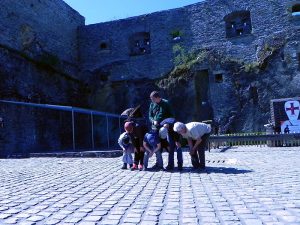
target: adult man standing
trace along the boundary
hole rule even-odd
[[[173,111],[168,101],[168,100],[161,98],[161,97],[159,93],[160,92],[154,91],[150,94],[151,103],[149,109],[149,120],[151,121],[153,128],[154,126],[157,130],[160,126],[165,126],[169,131],[167,137],[167,141],[169,145],[169,149],[168,166],[165,168],[168,170],[172,170],[174,167],[174,151],[178,143],[177,141],[175,146],[175,141],[177,140],[175,136],[176,136],[172,130],[172,126],[173,126],[172,122],[166,121],[168,122],[163,122],[167,120],[165,119],[172,118],[175,122]],[[178,168],[182,170],[182,156],[180,161],[179,159],[178,162]],[[177,149],[181,151],[180,146],[177,146]]]
[[[177,153],[177,158],[178,170],[182,170],[183,162],[183,158],[180,140],[180,135],[176,132],[173,130],[174,122],[175,124],[175,119],[173,118],[167,118],[160,123],[161,126],[163,126],[160,130],[164,127],[167,131],[167,142],[168,146],[167,148],[169,153],[168,162],[168,166],[165,168],[168,170],[173,170],[174,168],[174,154],[175,148]]]
[[[162,99],[159,93],[160,92],[154,91],[150,94],[151,103],[149,109],[149,118],[152,124],[153,125],[157,128],[159,127],[160,121],[161,123],[164,119],[174,117],[173,115],[173,111],[167,99]]]
[[[185,124],[184,124],[180,122],[176,122],[174,125],[174,131],[177,132],[187,139],[190,150],[191,159],[193,167],[196,168],[205,168],[205,151],[210,134],[211,130],[211,126],[207,124],[198,122],[192,122]]]

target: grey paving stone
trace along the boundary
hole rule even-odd
[[[59,214],[68,215],[72,214],[73,212],[74,211],[66,210],[62,210],[58,211]]]
[[[145,209],[139,209],[133,208],[129,211],[127,211],[129,215],[130,214],[143,214],[145,211]]]
[[[126,217],[131,218],[141,218],[142,216],[142,214],[136,213],[128,213],[126,216]]]
[[[106,218],[110,220],[120,220],[122,217],[122,215],[117,215],[113,214],[115,215],[108,215]]]
[[[176,215],[177,213],[177,216],[180,212],[180,210],[178,209],[169,209],[164,211],[166,212],[164,213],[168,214],[172,214]]]
[[[239,210],[239,208],[234,211],[238,214],[253,214],[253,213],[250,209],[244,208],[240,208]]]
[[[159,221],[159,217],[157,216],[151,216],[145,215],[142,219],[142,221],[147,221],[158,222]]]
[[[93,209],[89,208],[80,208],[79,207],[78,212],[89,213],[93,212]]]
[[[201,222],[202,223],[219,223],[220,220],[216,217],[202,217],[200,218]]]
[[[201,217],[215,217],[216,215],[217,214],[213,211],[214,212],[201,212],[199,213]]]
[[[12,209],[9,209],[5,211],[1,212],[3,213],[6,214],[16,214],[22,211],[22,209],[10,208]]]
[[[223,217],[224,216],[228,217],[233,216],[235,216],[235,213],[231,211],[219,211],[219,215]]]
[[[14,216],[17,218],[27,218],[31,216],[30,214],[24,213],[20,213]]]
[[[75,223],[75,224],[80,222],[82,219],[81,217],[76,217],[70,216],[64,219],[65,224],[66,223]]]
[[[148,211],[147,210],[146,215],[153,216],[159,216],[161,213],[161,211]]]
[[[50,217],[52,214],[52,212],[42,211],[40,212],[36,215],[41,216],[42,216],[46,218]]]
[[[130,218],[126,217],[123,221],[125,223],[132,223],[136,224],[140,223],[141,219],[142,218],[133,217],[135,218]]]
[[[6,214],[2,213],[4,214],[1,213],[0,215],[0,219],[6,219],[12,216],[10,215],[12,214]]]
[[[102,221],[101,220],[99,224],[108,225],[118,225],[119,224],[119,220],[112,220],[106,219]]]
[[[262,225],[263,223],[261,220],[257,219],[245,219],[243,220],[244,224],[249,225]]]
[[[297,160],[300,156],[300,149],[263,148],[259,149],[250,147],[230,149],[222,153],[215,152],[207,153],[207,159],[225,159],[225,162],[237,162],[233,164],[225,164],[220,165],[211,163],[205,172],[189,172],[187,167],[191,166],[188,153],[184,153],[184,161],[185,169],[183,173],[151,172],[119,171],[120,158],[103,159],[101,158],[93,159],[75,158],[77,159],[32,158],[30,166],[25,167],[16,160],[2,161],[6,163],[5,169],[12,172],[4,179],[0,176],[0,195],[0,225],[7,220],[18,218],[22,223],[43,224],[50,220],[64,224],[75,224],[67,220],[74,215],[76,220],[81,220],[77,224],[94,224],[99,222],[85,220],[89,218],[102,218],[99,223],[118,224],[124,223],[131,224],[135,222],[126,219],[141,219],[140,223],[147,222],[151,224],[192,224],[198,219],[200,224],[243,224],[247,223],[282,224],[286,223],[290,225],[299,223],[300,213],[300,183],[297,175],[300,171]],[[28,176],[28,182],[23,185],[16,185],[18,180],[15,175],[20,171]],[[41,167],[48,169],[36,171],[42,179],[34,179],[31,172]],[[35,216],[43,216],[42,220],[36,222],[27,220]],[[4,193],[18,193],[15,197]],[[279,170],[273,171],[274,165],[279,166]],[[109,219],[109,217],[117,214],[117,218]],[[0,163],[0,174],[4,167]],[[82,168],[78,172],[78,165]],[[59,175],[56,171],[62,171]],[[165,159],[168,154],[164,154]]]
[[[22,221],[18,224],[23,225],[36,225],[37,223],[36,222],[28,221]]]
[[[101,221],[103,217],[101,216],[94,216],[90,215],[85,217],[84,216],[84,220],[90,222],[97,222]]]
[[[19,224],[17,223],[21,220],[17,218],[10,218],[3,221],[7,224]]]
[[[26,219],[29,221],[36,222],[38,222],[43,220],[46,218],[43,216],[32,216]]]
[[[183,213],[182,216],[182,218],[197,218],[197,214],[191,214]]]
[[[164,214],[166,213],[162,214],[161,213],[160,218],[162,218],[164,220],[178,220],[179,219],[179,215],[169,214]]]
[[[44,221],[44,224],[47,225],[55,225],[60,223],[61,221],[62,220],[54,219],[48,219]]]
[[[57,214],[53,214],[52,216],[54,219],[61,220],[65,219],[67,216],[67,214],[55,213]]]
[[[101,210],[97,211],[99,210],[94,210],[94,211],[89,214],[89,215],[96,216],[104,216],[108,214],[108,211],[103,211]]]
[[[196,218],[183,218],[182,221],[182,223],[187,224],[198,224],[198,219]]]
[[[285,225],[285,223],[281,222],[268,222],[264,224],[268,225]],[[297,224],[296,223],[296,225],[297,225]]]
[[[154,221],[141,221],[140,225],[158,225],[158,222]]]
[[[9,207],[5,206],[0,206],[0,211],[5,211],[9,209]],[[1,194],[1,193],[0,192],[0,194]]]
[[[78,225],[96,225],[99,223],[87,221],[82,221],[81,223],[80,221]]]
[[[34,215],[40,212],[40,210],[38,209],[32,209],[28,208],[30,209],[25,210],[26,213]]]
[[[256,215],[252,214],[239,214],[238,217],[243,220],[252,219],[258,219],[258,217]]]
[[[282,220],[286,222],[287,223],[296,223],[300,224],[300,218],[297,216],[289,215],[291,216],[281,216]]]
[[[160,220],[159,224],[162,225],[179,225],[179,221],[177,220]]]
[[[82,218],[86,216],[88,214],[84,212],[81,212],[77,211],[79,212],[75,212],[71,214],[70,215],[70,216],[75,217]]]

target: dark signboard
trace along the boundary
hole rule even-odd
[[[279,132],[286,133],[300,133],[300,115],[299,117],[300,109],[300,97],[296,97],[292,98],[276,99],[271,100],[271,114],[272,122],[275,127],[275,130]]]

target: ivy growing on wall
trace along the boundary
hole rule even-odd
[[[193,67],[197,65],[206,64],[210,68],[214,68],[215,65],[219,65],[232,71],[232,73],[237,74],[247,73],[250,74],[257,74],[261,71],[265,69],[268,64],[269,58],[276,53],[285,45],[286,41],[286,37],[279,34],[269,37],[263,41],[262,45],[258,47],[256,55],[257,60],[251,61],[246,61],[243,59],[235,58],[229,55],[224,54],[224,51],[220,50],[205,48],[207,49],[200,49],[191,51],[187,51],[182,45],[178,44],[173,46],[173,52],[174,56],[173,60],[174,64],[174,69],[162,80],[158,81],[157,85],[163,89],[168,88],[175,86],[179,83],[183,83],[189,81],[192,75]]]
[[[170,34],[170,35],[174,41],[178,41],[182,38],[183,34],[183,32],[182,31],[178,29],[175,29],[171,31]]]

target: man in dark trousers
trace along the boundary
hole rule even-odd
[[[169,149],[168,166],[165,168],[168,170],[173,170],[174,168],[174,151],[176,147],[175,142],[176,137],[174,136],[177,135],[173,132],[172,121],[171,123],[167,123],[167,122],[162,124],[162,122],[169,118],[173,118],[175,122],[173,111],[168,101],[168,100],[161,98],[161,97],[159,93],[160,92],[154,91],[150,94],[151,103],[149,109],[149,120],[151,121],[152,127],[157,129],[161,126],[167,125],[167,128],[172,132],[168,132],[167,139],[167,141],[169,145]],[[178,160],[178,168],[182,170],[182,160]]]
[[[211,126],[208,124],[203,123],[199,122],[192,122],[185,124],[184,124],[180,122],[176,122],[174,125],[174,131],[182,135],[183,138],[187,139],[190,150],[191,159],[193,167],[195,168],[199,168],[204,169],[205,167],[205,151],[211,131]]]
[[[173,170],[174,168],[174,153],[175,149],[177,153],[177,158],[178,170],[182,170],[183,168],[183,158],[181,146],[181,141],[180,137],[181,137],[178,133],[173,130],[173,126],[175,122],[175,119],[173,118],[168,118],[164,120],[160,123],[163,127],[159,130],[165,129],[167,130],[166,141],[166,146],[165,146],[168,150],[169,154],[168,161],[168,165],[166,168],[166,170]],[[164,142],[165,143],[164,139],[162,139],[162,147]],[[175,146],[174,144],[175,141]]]

